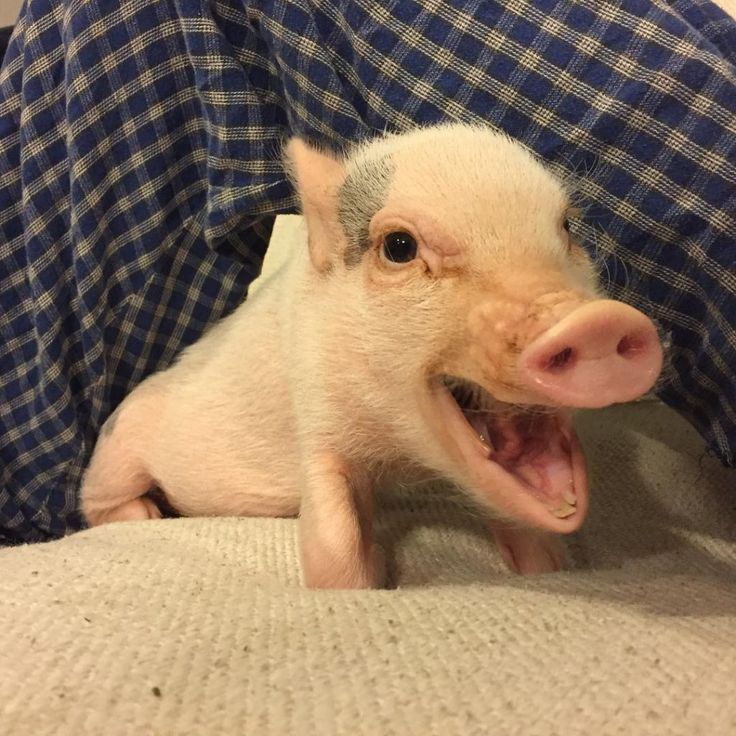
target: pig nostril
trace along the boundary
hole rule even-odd
[[[618,343],[616,348],[618,355],[624,358],[631,358],[642,349],[642,342],[629,335],[625,335]]]
[[[571,347],[567,347],[554,355],[547,361],[546,366],[547,371],[557,372],[566,369],[572,361],[574,353],[573,349]]]

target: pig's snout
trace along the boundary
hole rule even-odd
[[[646,316],[634,308],[613,300],[597,300],[577,308],[539,336],[525,349],[520,358],[520,371],[522,380],[530,390],[547,402],[574,407],[597,408],[638,398],[653,386],[662,368],[662,349],[655,326]]]

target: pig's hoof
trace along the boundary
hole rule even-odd
[[[519,574],[530,575],[557,572],[565,567],[565,546],[563,542],[558,536],[526,530],[494,530],[494,535],[501,555],[509,569]]]
[[[87,519],[91,527],[105,523],[123,521],[140,521],[152,519],[158,519],[162,517],[161,512],[153,500],[145,496],[142,496],[131,500],[116,507],[102,511],[92,512],[87,512]]]
[[[331,565],[329,559],[309,557],[302,557],[303,582],[307,588],[316,589],[367,589],[383,587],[386,575],[385,553],[379,545],[373,544],[367,559],[362,556],[340,561],[334,559]]]

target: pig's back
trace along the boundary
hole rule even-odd
[[[283,269],[263,286],[253,300],[245,303],[189,349],[169,371],[157,377],[164,393],[158,435],[152,439],[149,455],[150,471],[175,508],[186,515],[281,515],[298,513],[298,465],[293,410],[286,378],[285,362],[288,358],[281,350],[281,304],[284,293],[288,293],[289,269]]]

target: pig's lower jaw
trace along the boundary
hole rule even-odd
[[[561,533],[572,532],[580,526],[587,510],[587,477],[583,456],[567,412],[546,410],[534,412],[494,401],[482,388],[468,381],[444,376],[432,380],[430,388],[436,415],[436,429],[458,472],[458,480],[486,505],[511,519],[540,528]]]

